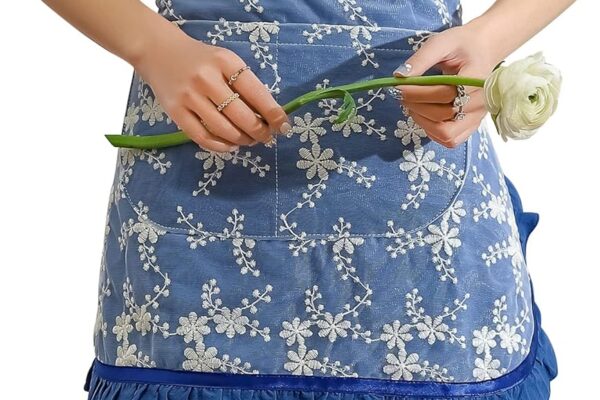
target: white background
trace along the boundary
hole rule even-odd
[[[41,2],[14,1],[5,11],[0,30],[2,60],[0,64],[1,215],[0,288],[0,361],[2,369],[0,398],[38,398],[84,399],[83,383],[93,356],[92,336],[96,313],[97,285],[107,204],[117,153],[102,135],[120,132],[132,70],[130,66],[80,34]],[[538,212],[541,219],[528,244],[528,259],[545,328],[554,345],[559,361],[559,376],[553,383],[553,400],[591,398],[598,389],[598,323],[600,263],[599,258],[600,242],[597,189],[600,173],[597,160],[600,143],[598,121],[598,29],[599,1],[581,0],[507,60],[511,61],[543,49],[548,61],[562,69],[564,83],[558,112],[537,135],[526,141],[502,142],[498,136],[493,138],[505,172],[521,193],[525,210]],[[492,4],[490,0],[463,0],[465,22]]]

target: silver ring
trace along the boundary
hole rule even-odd
[[[454,121],[462,120],[465,118],[466,114],[463,109],[470,99],[470,97],[467,93],[464,85],[456,85],[458,94],[454,99],[453,106],[459,108],[453,118]]]
[[[217,111],[221,112],[224,108],[236,99],[239,98],[239,93],[235,92],[231,95],[220,104],[217,107]]]
[[[403,98],[402,91],[395,87],[389,87],[387,90],[391,97],[392,97],[398,100],[403,100]]]
[[[228,84],[231,85],[239,76],[242,72],[248,69],[250,69],[250,66],[246,65],[245,66],[241,68],[229,77]]]

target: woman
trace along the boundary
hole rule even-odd
[[[146,136],[183,129],[193,142],[165,149],[141,150],[120,149],[109,205],[94,339],[96,355],[85,385],[91,399],[277,398],[342,396],[471,399],[548,399],[550,381],[557,373],[553,349],[540,324],[525,260],[525,242],[537,223],[537,213],[523,212],[517,190],[504,175],[486,129],[480,124],[485,113],[482,89],[446,86],[383,89],[357,94],[358,110],[345,122],[336,122],[341,102],[330,99],[307,105],[288,116],[280,106],[307,91],[396,73],[401,76],[441,73],[485,78],[497,64],[569,6],[574,1],[498,0],[486,13],[463,26],[459,0],[372,1],[350,0],[225,0],[221,1],[159,0],[157,14],[138,1],[109,0],[102,2],[45,0],[58,13],[104,47],[135,67],[122,134]]]

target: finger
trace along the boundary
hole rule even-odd
[[[463,120],[455,121],[449,121],[443,122],[433,121],[411,111],[409,111],[409,114],[418,125],[423,128],[429,137],[430,137],[435,141],[447,147],[451,147],[453,140],[470,128],[470,127],[478,127],[485,113],[484,111],[469,113],[468,112]]]
[[[291,128],[288,116],[281,106],[277,102],[267,88],[250,68],[240,74],[236,80],[232,83],[232,87],[243,97],[244,101],[263,117],[274,132],[287,133]],[[227,81],[230,76],[245,65],[241,59],[240,62],[229,65],[225,65],[223,70]]]
[[[243,99],[239,98],[230,99],[234,93],[222,79],[216,79],[207,84],[203,85],[204,94],[212,101],[214,110],[230,121],[232,125],[236,126],[236,131],[242,132],[253,139],[266,143],[271,142],[272,136],[268,126],[262,122],[248,106],[244,104]],[[225,102],[228,98],[230,102],[219,111],[217,107]],[[244,121],[248,119],[251,121]]]
[[[201,121],[193,111],[188,109],[185,109],[173,116],[173,119],[182,130],[196,143],[204,149],[220,152],[231,152],[239,149],[239,146],[215,135],[208,131],[206,127],[204,127]]]
[[[200,118],[205,122],[210,132],[214,135],[222,138],[229,142],[242,145],[249,145],[255,143],[255,139],[241,131],[224,115],[216,110],[216,106],[211,100],[197,92],[192,91],[186,95],[185,104]]]
[[[429,38],[417,51],[395,70],[393,74],[398,77],[417,76],[423,75],[429,69],[443,61],[448,56],[448,52],[450,48],[445,40],[437,40],[438,38],[434,36]]]
[[[458,93],[455,85],[450,85],[421,86],[413,85],[400,85],[395,87],[401,92],[401,97],[405,102],[416,103],[437,103],[441,104],[446,103],[452,103],[457,96]],[[467,94],[470,95],[481,89],[476,87],[465,87]]]
[[[453,120],[459,110],[459,108],[450,103],[446,104],[416,103],[410,103],[403,100],[402,104],[409,109],[426,118],[433,121],[448,121]],[[463,112],[468,113],[481,110],[485,107],[483,96],[481,93],[476,93],[473,98],[472,96],[463,108]]]

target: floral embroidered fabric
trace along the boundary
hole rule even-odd
[[[105,364],[220,373],[336,376],[388,380],[468,383],[496,379],[516,369],[528,356],[534,332],[532,293],[513,205],[501,166],[484,124],[461,146],[450,150],[432,141],[383,88],[355,95],[359,111],[347,122],[335,124],[339,100],[326,99],[291,113],[292,133],[279,137],[273,149],[259,145],[228,153],[209,152],[192,143],[165,149],[142,150],[120,149],[108,209],[94,340],[97,359]],[[461,23],[460,4],[453,0],[388,1],[332,0],[283,1],[279,0],[158,0],[159,12],[197,40],[231,49],[243,57],[282,105],[305,91],[388,75],[435,33]],[[123,135],[150,135],[178,130],[145,82],[134,72],[124,120]]]

